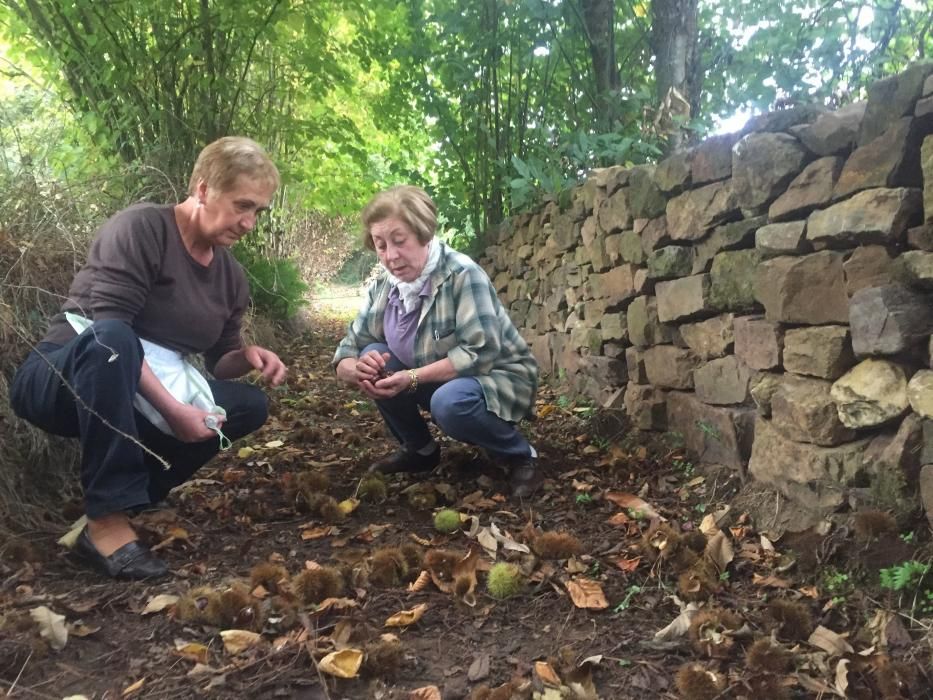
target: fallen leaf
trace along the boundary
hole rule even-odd
[[[336,651],[331,653],[322,658],[318,665],[320,670],[325,673],[341,678],[349,679],[357,676],[363,660],[363,651],[355,648],[349,648]]]
[[[700,611],[696,604],[691,602],[684,607],[678,616],[668,625],[654,634],[654,641],[669,641],[674,640],[686,635],[690,627],[692,619]]]
[[[68,632],[65,622],[65,617],[54,612],[45,606],[40,606],[30,610],[30,614],[39,627],[40,635],[49,642],[49,645],[56,650],[60,650],[64,648],[67,643],[68,637]]]
[[[321,538],[332,534],[334,529],[332,526],[322,526],[314,528],[306,529],[302,531],[300,536],[303,541],[307,541]]]
[[[638,496],[625,492],[607,492],[604,497],[611,502],[622,508],[629,510],[643,517],[661,519],[660,514],[648,503]]]
[[[585,578],[580,577],[567,582],[566,586],[574,605],[580,608],[591,609],[604,609],[609,606],[602,588],[598,582]]]
[[[428,608],[427,604],[422,603],[409,610],[401,611],[389,617],[385,622],[385,626],[392,627],[406,627],[417,622],[423,615]]]
[[[480,653],[471,664],[467,672],[467,677],[470,682],[475,682],[488,677],[490,669],[490,655],[487,653]]]
[[[790,588],[790,581],[772,575],[764,576],[754,573],[752,583],[759,586],[786,589]]]
[[[280,447],[284,445],[284,440],[274,440],[265,443],[264,446],[266,448],[276,448]]]
[[[534,668],[536,674],[544,684],[556,687],[560,687],[561,681],[550,664],[544,661],[535,661]]]
[[[835,686],[838,693],[845,697],[848,686],[848,680],[847,676],[849,663],[849,660],[843,658],[837,663],[835,675]]]
[[[441,700],[442,697],[439,688],[436,686],[427,686],[412,690],[408,696],[409,700]]]
[[[122,691],[122,695],[125,697],[141,689],[143,686],[146,679],[143,677],[129,686],[128,686]]]
[[[831,656],[840,656],[846,653],[853,653],[854,650],[844,637],[821,625],[814,630],[808,639],[808,643],[827,652]]]
[[[194,661],[199,664],[207,665],[209,656],[209,649],[206,645],[196,642],[185,642],[179,640],[175,642],[175,653],[179,656]]]
[[[633,521],[631,519],[624,511],[619,511],[609,518],[606,522],[613,526],[626,526]]]
[[[145,608],[140,614],[145,615],[161,612],[167,608],[175,605],[179,599],[179,596],[167,594],[159,594],[149,599]]]
[[[261,639],[261,635],[252,631],[233,629],[231,630],[225,630],[220,632],[226,651],[231,654],[236,655],[255,646]]]
[[[425,589],[431,580],[430,572],[426,570],[422,570],[417,579],[409,584],[408,589],[409,592],[419,592]]]
[[[238,458],[243,459],[249,458],[255,451],[253,447],[246,446],[239,449],[238,454]]]
[[[731,542],[722,530],[716,530],[716,532],[708,537],[705,553],[716,565],[720,572],[724,571],[734,558],[734,550]]]
[[[621,570],[627,572],[634,572],[639,566],[641,561],[641,557],[637,557],[628,559],[622,558],[616,560],[616,566]]]
[[[83,638],[99,632],[101,628],[100,626],[89,626],[82,623],[76,623],[74,624],[69,624],[67,627],[70,634],[76,637]]]

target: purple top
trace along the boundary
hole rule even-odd
[[[406,368],[414,368],[414,344],[421,308],[425,298],[431,295],[431,281],[427,278],[419,294],[420,303],[406,313],[399,296],[399,292],[397,286],[391,289],[383,319],[386,342],[391,353],[395,355]]]

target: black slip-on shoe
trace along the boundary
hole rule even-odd
[[[169,573],[167,565],[150,551],[148,547],[137,541],[130,542],[119,548],[109,556],[105,557],[94,546],[85,527],[80,534],[74,546],[74,552],[101,573],[113,578],[138,580],[163,577]]]
[[[528,458],[516,462],[510,465],[509,483],[512,497],[517,498],[529,498],[539,489],[543,482],[543,476],[538,468],[536,459],[532,458]]]
[[[440,463],[441,449],[436,443],[434,451],[426,455],[421,454],[403,447],[395,452],[375,462],[369,467],[369,471],[389,474],[406,472],[410,473],[423,472],[432,470]]]

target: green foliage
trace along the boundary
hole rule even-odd
[[[634,584],[627,587],[626,594],[622,601],[613,608],[613,613],[619,613],[627,609],[631,606],[633,599],[643,591],[642,587]]]
[[[257,310],[274,319],[283,320],[290,318],[303,306],[307,304],[305,296],[309,286],[303,281],[297,265],[293,260],[263,257],[243,244],[233,247],[233,253],[245,269],[249,280],[252,300]]]
[[[909,560],[892,567],[881,569],[879,573],[881,587],[897,592],[913,590],[920,586],[926,575],[930,572],[931,564],[913,560]]]

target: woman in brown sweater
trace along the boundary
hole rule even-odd
[[[114,578],[145,578],[166,575],[168,567],[138,540],[126,513],[163,499],[171,488],[184,482],[219,450],[218,430],[232,440],[258,429],[267,417],[267,398],[257,387],[230,381],[256,368],[268,385],[279,385],[287,372],[280,359],[268,349],[242,344],[241,323],[250,293],[244,272],[228,248],[255,227],[257,216],[268,208],[279,181],[278,171],[261,147],[249,139],[227,136],[207,146],[198,157],[189,184],[188,198],[176,205],[137,204],[115,214],[98,231],[84,266],[76,275],[61,313],[53,319],[46,335],[17,371],[10,390],[11,404],[18,415],[49,432],[81,440],[81,477],[88,523],[76,542],[75,551],[92,566]],[[209,411],[172,394],[153,372],[154,358],[166,356],[180,363],[185,355],[202,354],[214,379],[208,381],[214,405]],[[137,409],[140,396],[148,403],[151,419]]]

